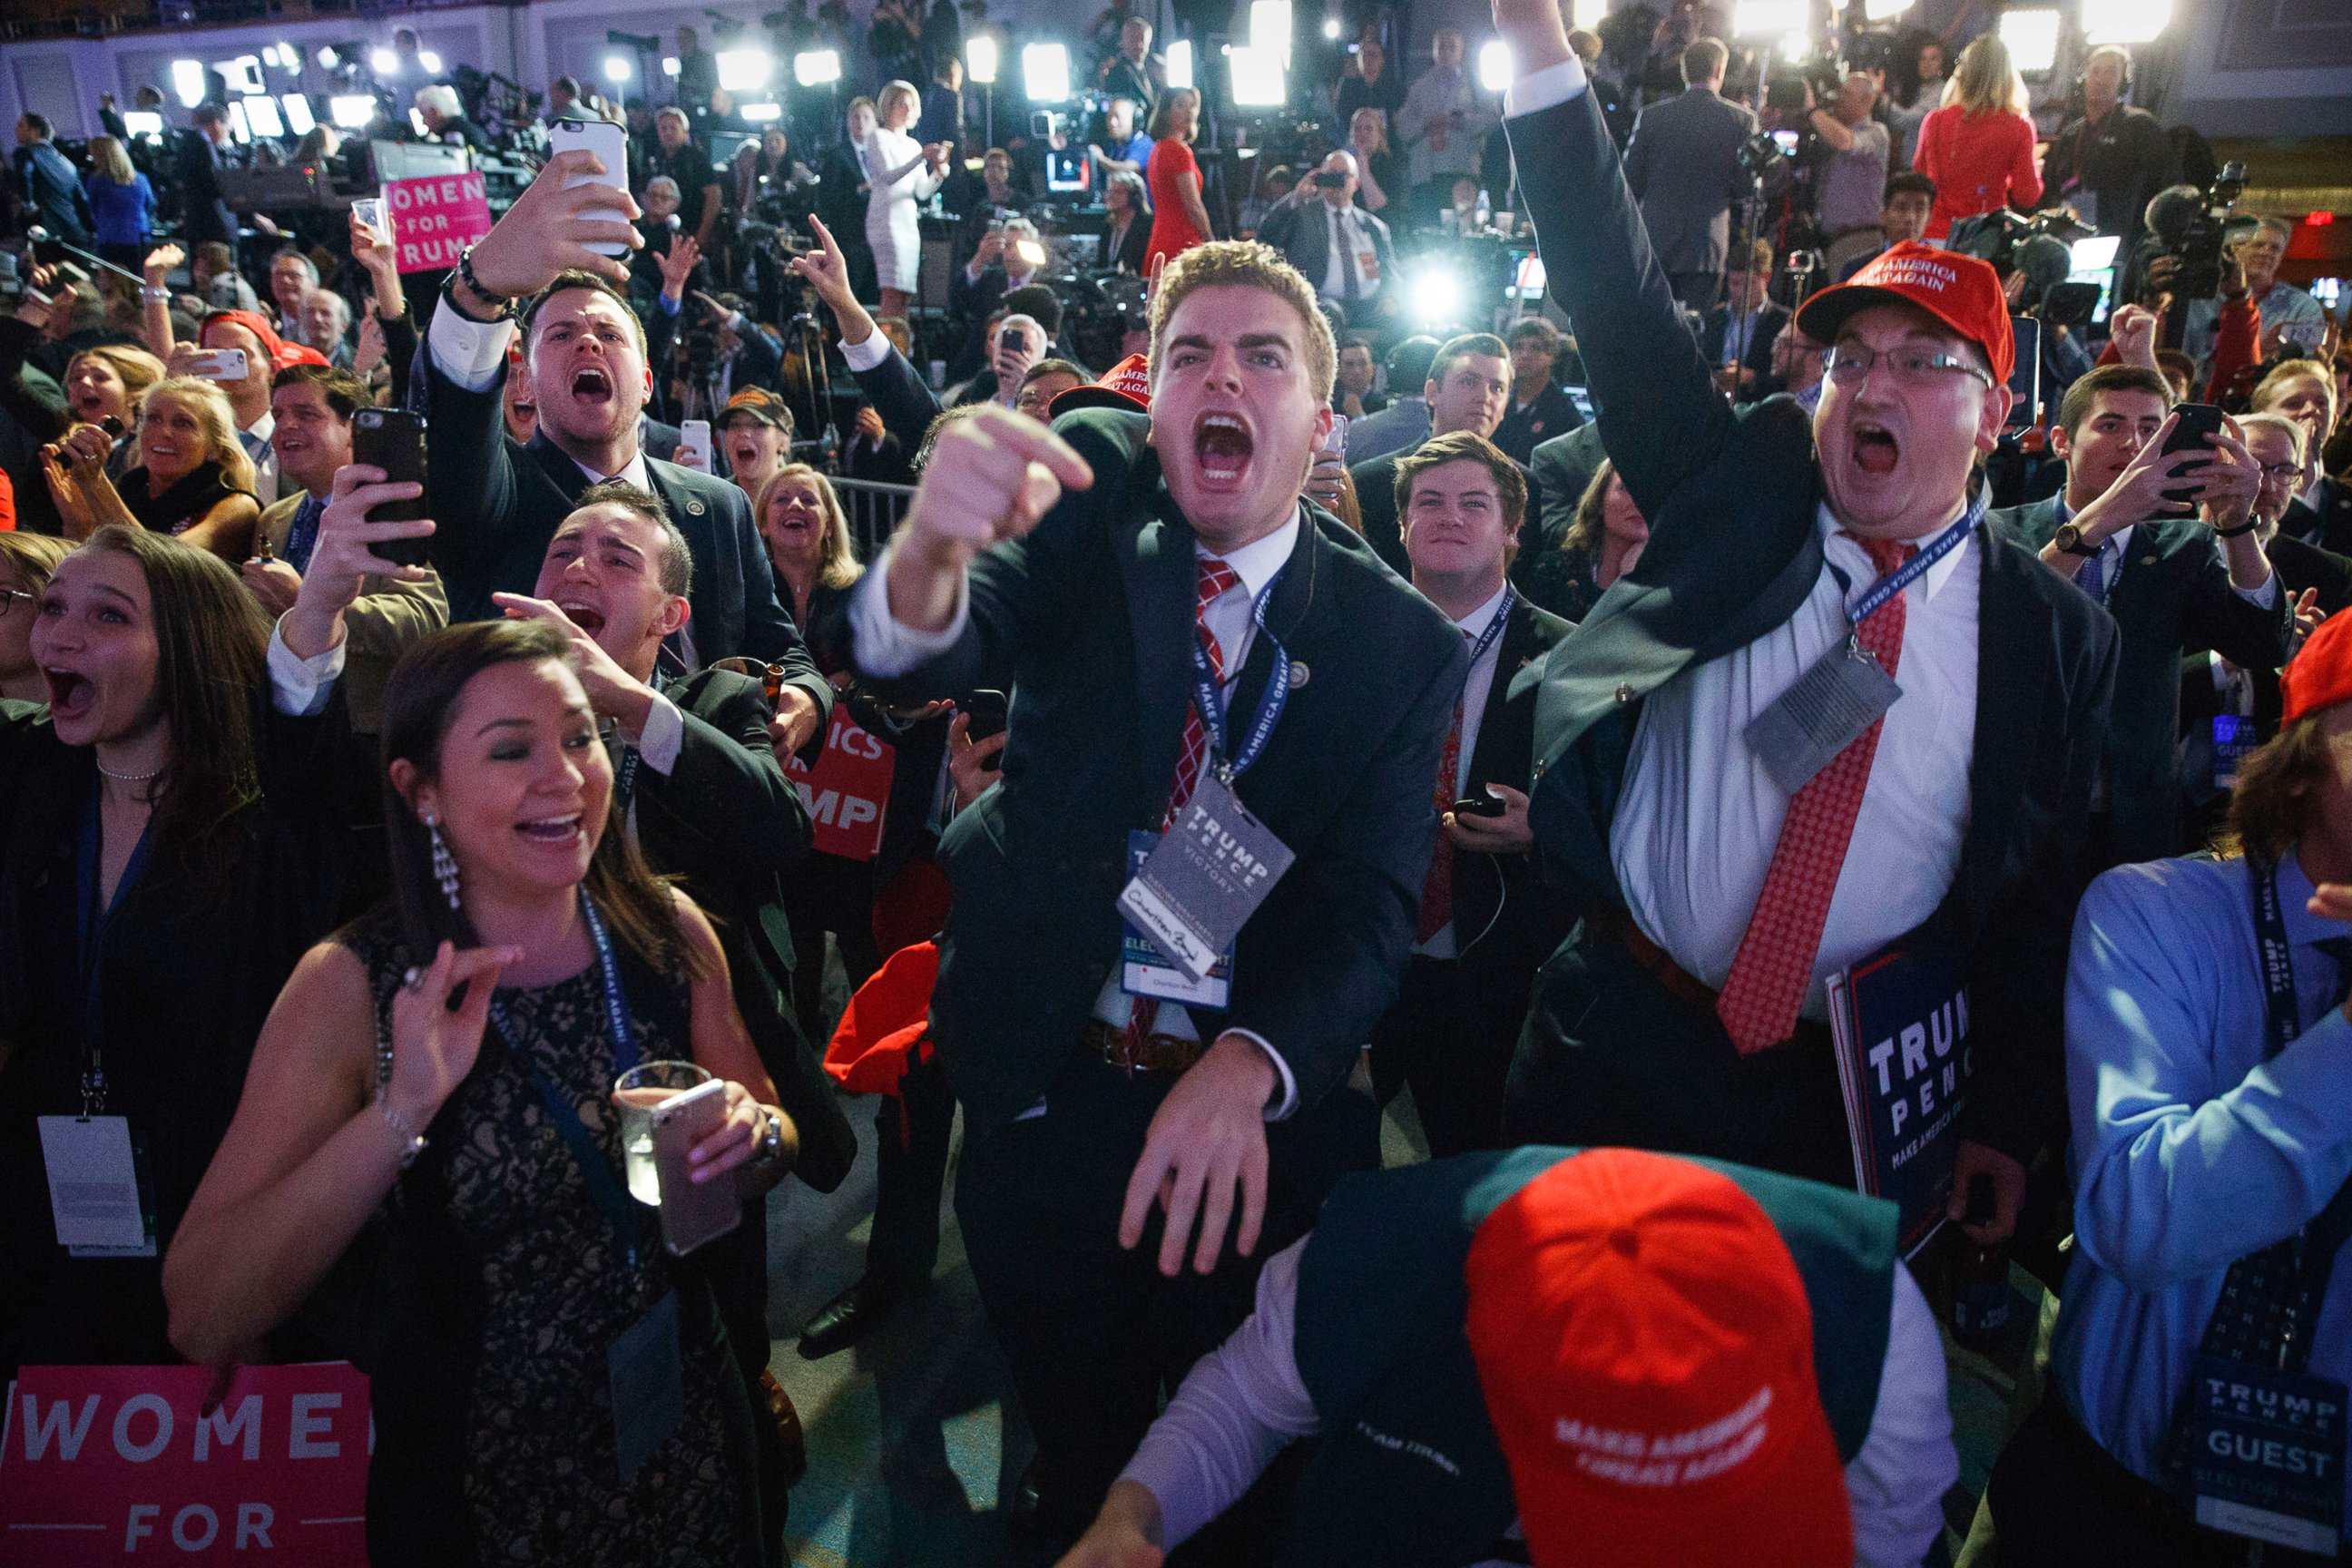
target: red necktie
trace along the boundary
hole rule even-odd
[[[1160,825],[1163,834],[1172,826],[1180,811],[1189,803],[1210,756],[1210,735],[1195,701],[1187,703],[1185,726],[1170,799]],[[1196,632],[1220,691],[1227,676],[1222,646],[1203,618],[1210,605],[1240,582],[1236,572],[1223,561],[1202,556],[1198,561],[1196,589]],[[1130,1063],[1145,1037],[1159,1003],[1153,997],[1133,997],[1124,1043]]]
[[[1442,818],[1454,802],[1463,742],[1465,698],[1458,697],[1433,794],[1433,805],[1442,821],[1423,893],[1415,936],[1416,943],[1426,943],[1453,919],[1453,893],[1454,846],[1444,831]]]
[[[1717,1011],[1738,1050],[1747,1056],[1787,1039],[1794,1030],[1885,722],[1881,717],[1792,795],[1756,908],[1717,1003]],[[1857,627],[1856,637],[1890,678],[1897,673],[1906,612],[1905,595],[1897,593]],[[1894,570],[1916,547],[1901,542],[1862,539],[1861,543],[1882,575]]]

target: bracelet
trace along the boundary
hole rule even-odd
[[[490,323],[517,320],[521,313],[519,301],[488,289],[479,284],[471,264],[472,245],[468,245],[460,252],[457,270],[457,276],[478,300],[496,301],[495,312],[489,319]]]
[[[2216,536],[2222,539],[2230,539],[2242,536],[2253,532],[2259,525],[2257,521],[2250,518],[2247,522],[2234,529],[2215,528]]]
[[[141,289],[141,296],[143,301],[163,303],[169,301],[171,292],[167,286],[142,284]]]
[[[405,1116],[392,1106],[387,1098],[380,1097],[373,1103],[379,1116],[404,1142],[398,1167],[404,1172],[414,1163],[425,1146],[425,1139]]]

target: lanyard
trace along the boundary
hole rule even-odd
[[[1850,626],[1857,628],[1883,605],[1930,569],[1937,561],[1958,546],[1981,519],[1989,502],[1989,490],[1981,489],[1964,515],[1899,566],[1877,580],[1848,611]]]
[[[1259,758],[1287,700],[1290,685],[1291,659],[1278,639],[1265,629],[1265,614],[1271,595],[1281,577],[1279,571],[1257,595],[1253,609],[1253,623],[1274,647],[1274,665],[1255,714],[1248,726],[1241,751],[1227,761],[1227,713],[1223,695],[1206,650],[1197,634],[1191,641],[1195,679],[1194,702],[1208,734],[1217,775],[1228,787]]]
[[[1465,687],[1470,675],[1504,630],[1516,599],[1516,589],[1507,585],[1501,601],[1486,629],[1474,644],[1465,670]]]
[[[101,1054],[102,1014],[102,977],[101,947],[105,927],[141,876],[151,848],[153,819],[152,813],[117,884],[112,900],[100,908],[100,797],[102,785],[94,783],[79,830],[77,850],[77,924],[79,962],[84,980],[82,1114],[85,1118],[103,1113],[106,1087]]]
[[[620,1186],[604,1154],[583,1121],[574,1104],[520,1047],[501,1005],[494,1001],[489,1011],[490,1021],[539,1094],[557,1131],[563,1139],[591,1197],[613,1226],[620,1249],[633,1270],[639,1265],[641,1222],[637,1210]],[[583,889],[580,907],[596,952],[612,1041],[615,1076],[638,1065],[639,1056],[613,945],[598,912]]]

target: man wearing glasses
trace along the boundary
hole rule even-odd
[[[2242,668],[2273,670],[2286,658],[2290,605],[2263,551],[2251,509],[2262,482],[2261,468],[2232,428],[2194,450],[2164,453],[2174,425],[2169,387],[2158,371],[2117,363],[2092,370],[2069,387],[2052,434],[2053,449],[2067,464],[2063,490],[2036,503],[1990,513],[1988,521],[2109,612],[2120,634],[2117,677],[2100,784],[2095,788],[2087,847],[2092,868],[2165,858],[2198,847],[2183,842],[2176,794],[2175,745],[2179,722],[2178,667],[2183,655],[2212,651]]]
[[[1734,410],[1717,393],[1649,247],[1601,116],[1551,0],[1496,0],[1496,22],[1517,68],[1507,121],[1549,275],[1579,333],[1607,448],[1653,532],[1641,563],[1540,665],[1530,819],[1551,874],[1582,907],[1582,926],[1540,973],[1507,1093],[1507,1132],[1516,1141],[1642,1147],[1722,1157],[1848,1186],[1855,1178],[1824,999],[1827,981],[1906,938],[1948,951],[1968,984],[1972,1081],[1961,1113],[1953,1214],[1976,1174],[1991,1178],[1996,1214],[1969,1231],[1981,1242],[2012,1233],[2036,1154],[2065,1137],[2061,1000],[2083,826],[2116,666],[2114,625],[2085,596],[1984,526],[1970,478],[2009,412],[2012,337],[1997,275],[1980,261],[1904,243],[1802,306],[1796,326],[1831,349],[1815,414],[1779,396]]]

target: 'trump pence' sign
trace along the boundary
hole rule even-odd
[[[786,763],[785,771],[813,818],[813,847],[818,851],[856,860],[868,860],[877,856],[895,765],[895,747],[851,721],[845,703],[835,704],[825,746],[813,772],[795,756]]]
[[[241,1368],[211,1414],[201,1413],[214,1373],[205,1367],[24,1367],[8,1393],[5,1435],[0,1435],[0,1565],[65,1568],[147,1561],[222,1564],[278,1562],[310,1568],[365,1568],[364,1511],[371,1431],[367,1378],[347,1363]]]
[[[466,246],[486,236],[492,226],[483,174],[474,173],[391,180],[383,183],[383,196],[396,245],[398,271],[404,274],[454,268]]]

